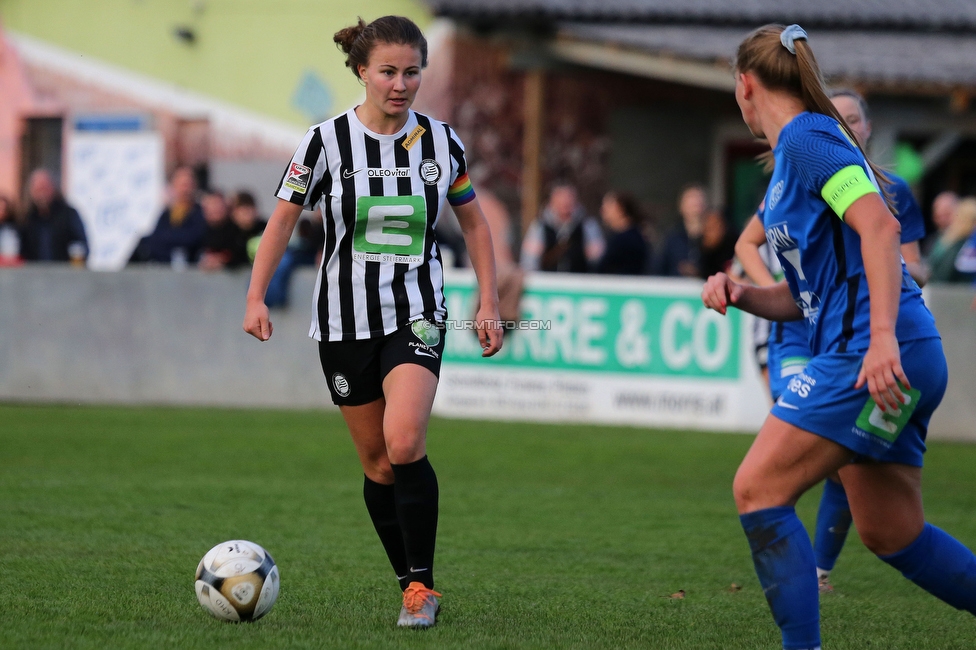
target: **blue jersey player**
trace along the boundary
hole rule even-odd
[[[820,591],[824,594],[834,590],[828,579],[843,546],[852,520],[847,495],[836,473],[825,481],[817,516],[814,545]],[[921,257],[920,242],[925,236],[924,218],[907,182],[899,177],[889,173],[890,184],[888,189],[893,201],[894,212],[901,225],[900,251],[907,270],[920,287],[925,285],[929,275],[928,269]],[[839,89],[831,92],[831,101],[852,132],[859,146],[864,150],[872,131],[866,102],[860,94],[850,89]]]
[[[826,480],[818,512],[814,544],[820,592],[826,593],[833,590],[828,577],[845,542],[852,520],[846,494],[838,476],[834,474]],[[804,321],[773,323],[769,329],[767,361],[769,387],[774,402],[780,396],[792,378],[804,369],[810,354]],[[921,257],[919,241],[925,237],[924,217],[906,181],[889,173],[889,191],[892,196],[896,216],[901,224],[900,251],[908,271],[920,286],[924,286],[929,273]],[[761,246],[766,243],[762,220],[763,205],[743,231],[736,245],[736,254],[747,275],[759,286],[769,286],[782,278],[781,267],[762,255]],[[866,103],[861,95],[849,88],[831,91],[831,101],[852,132],[859,146],[864,149],[871,135],[871,124]]]
[[[721,273],[708,279],[702,295],[705,305],[724,314],[730,304],[768,320],[806,320],[811,358],[804,371],[794,376],[773,408],[737,472],[732,489],[759,579],[787,650],[820,648],[818,583],[812,543],[794,509],[795,501],[812,486],[837,470],[846,489],[854,522],[866,547],[924,589],[953,606],[976,614],[976,555],[945,532],[925,522],[921,493],[921,468],[928,422],[944,393],[948,375],[940,338],[917,284],[910,277],[900,256],[900,224],[892,215],[874,179],[885,180],[864,155],[824,91],[821,73],[801,27],[768,25],[753,32],[740,44],[735,58],[736,98],[745,122],[755,136],[767,139],[775,155],[775,170],[766,196],[763,223],[767,239],[783,266],[786,281],[769,288],[737,284]]]

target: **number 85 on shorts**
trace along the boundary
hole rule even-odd
[[[386,262],[416,264],[423,263],[426,246],[427,222],[426,200],[423,196],[362,196],[357,198],[356,219],[353,243],[353,259],[360,261]]]

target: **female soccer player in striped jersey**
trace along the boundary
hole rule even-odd
[[[759,577],[786,649],[820,648],[818,588],[812,544],[793,507],[803,492],[839,469],[858,532],[867,547],[918,585],[955,607],[976,613],[976,555],[948,534],[925,522],[921,494],[921,470],[928,420],[944,394],[948,372],[938,333],[916,283],[910,279],[899,254],[899,227],[872,179],[882,176],[866,158],[826,94],[819,68],[800,26],[767,25],[753,32],[738,47],[735,69],[737,103],[752,134],[770,141],[776,166],[766,195],[763,222],[767,240],[784,268],[786,282],[768,288],[735,284],[724,273],[710,277],[703,290],[703,303],[723,314],[732,305],[770,320],[807,320],[812,357],[803,372],[795,376],[772,410],[735,476],[733,492]]]
[[[837,474],[832,474],[825,482],[817,517],[814,545],[820,591],[825,594],[833,590],[829,577],[846,539],[852,519],[846,494]],[[808,361],[810,354],[806,327],[803,321],[773,323],[770,328],[768,347],[769,384],[772,397],[775,402],[785,389],[790,379],[801,371]],[[898,176],[888,173],[889,189],[895,208],[894,213],[901,226],[900,251],[908,272],[920,286],[924,286],[928,275],[927,267],[921,257],[919,241],[925,237],[924,218],[907,182]],[[737,256],[746,272],[757,285],[766,286],[775,284],[759,251],[766,242],[761,209],[747,225],[736,244]],[[847,89],[830,91],[831,101],[855,137],[859,147],[864,150],[872,132],[866,102],[858,92]]]
[[[388,16],[340,30],[333,38],[347,56],[346,64],[365,86],[365,103],[309,129],[285,173],[277,191],[278,201],[255,257],[243,329],[264,342],[273,334],[264,296],[303,207],[321,209],[327,239],[315,288],[311,337],[319,341],[319,357],[334,402],[340,407],[364,469],[364,497],[367,509],[404,592],[398,626],[427,628],[435,623],[440,594],[434,591],[433,564],[438,511],[438,483],[426,454],[426,433],[444,348],[443,267],[434,229],[446,199],[458,218],[478,281],[480,302],[475,321],[484,356],[494,355],[502,345],[493,253],[489,230],[467,176],[464,149],[451,127],[411,110],[427,60],[427,44],[420,29],[407,18]]]

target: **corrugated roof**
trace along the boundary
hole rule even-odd
[[[827,77],[856,79],[861,82],[889,85],[926,84],[955,85],[976,85],[976,35],[950,34],[809,30],[810,41],[822,70]],[[731,60],[739,43],[750,30],[730,27],[655,25],[647,26],[633,26],[565,23],[560,26],[559,37],[621,46],[659,55],[671,55],[677,58],[707,61]]]
[[[795,1],[773,0],[427,0],[427,4],[438,15],[464,20],[508,20],[516,18],[550,21],[567,20],[611,22],[677,23],[755,25],[773,22],[798,22],[808,27],[819,26],[921,30],[962,31],[976,30],[976,0],[814,0]]]

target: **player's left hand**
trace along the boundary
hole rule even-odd
[[[494,309],[481,307],[475,317],[475,323],[478,338],[482,348],[482,357],[488,357],[493,356],[501,349],[503,341],[503,333],[499,313],[496,306]]]
[[[866,384],[871,395],[875,402],[882,411],[897,410],[905,403],[905,396],[901,388],[910,389],[910,384],[900,362],[900,351],[897,339],[893,332],[887,333],[872,333],[868,350],[864,357],[855,388],[860,389]]]

